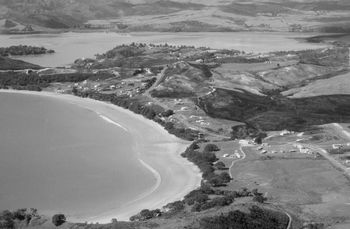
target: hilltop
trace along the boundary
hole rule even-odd
[[[12,33],[30,33],[43,31],[82,30],[101,29],[121,32],[142,31],[181,32],[194,31],[279,31],[308,32],[312,31],[323,32],[349,32],[349,19],[350,3],[345,0],[324,1],[318,0],[299,1],[295,0],[282,1],[278,0],[229,1],[219,1],[177,0],[178,1],[158,0],[147,1],[139,0],[101,0],[97,1],[87,0],[83,1],[75,0],[15,0],[11,1],[1,0],[0,5],[0,28],[3,32]]]

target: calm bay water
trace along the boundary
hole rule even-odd
[[[14,209],[26,207],[39,209],[43,213],[51,215],[58,212],[62,212],[77,219],[93,216],[131,201],[153,185],[155,181],[153,176],[138,160],[136,153],[132,151],[133,140],[128,132],[109,123],[102,119],[94,112],[85,109],[73,104],[42,96],[0,93],[0,210],[7,209]]]
[[[95,54],[105,52],[120,44],[128,44],[132,42],[136,42],[162,44],[166,43],[176,45],[193,45],[197,47],[204,46],[214,48],[220,48],[235,49],[247,52],[261,53],[273,51],[294,50],[299,50],[324,47],[324,44],[312,44],[297,41],[295,38],[307,37],[315,34],[281,33],[246,32],[224,33],[133,33],[129,34],[107,33],[73,33],[68,33],[56,34],[22,35],[0,35],[0,46],[5,47],[13,45],[28,45],[43,46],[49,49],[54,49],[57,53],[48,55],[19,57],[17,58],[43,66],[48,67],[66,66],[72,63],[77,59],[83,57],[94,57]]]

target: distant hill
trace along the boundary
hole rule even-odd
[[[0,20],[10,20],[21,26],[31,25],[36,31],[51,29],[112,29],[124,31],[232,31],[240,30],[253,31],[300,31],[345,32],[350,32],[350,2],[346,0],[331,0],[327,1],[313,0],[254,0],[250,1],[240,0],[233,1],[223,0],[134,0],[10,0],[0,0]],[[4,23],[0,23],[0,31],[21,31],[18,27],[12,28],[6,27]]]

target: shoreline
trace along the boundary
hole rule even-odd
[[[27,95],[46,96],[76,105],[95,112],[98,117],[109,123],[130,133],[133,137],[134,144],[133,149],[141,165],[145,167],[155,178],[155,184],[130,201],[120,206],[104,211],[97,215],[92,216],[87,219],[72,218],[68,215],[68,222],[84,222],[82,221],[105,223],[110,223],[112,218],[116,218],[120,221],[129,221],[129,217],[139,212],[144,209],[149,209],[160,208],[169,203],[174,201],[181,200],[186,194],[200,186],[201,179],[201,174],[198,167],[180,155],[188,146],[190,142],[182,140],[170,134],[159,124],[140,115],[134,113],[121,107],[105,102],[75,96],[66,94],[60,94],[48,92],[40,92],[9,90],[0,90],[0,93],[15,93]]]

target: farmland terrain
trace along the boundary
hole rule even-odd
[[[176,0],[178,1],[158,0],[147,1],[143,0],[101,0],[97,1],[87,0],[15,0],[11,1],[0,0],[0,28],[3,33],[21,33],[52,32],[72,30],[106,30],[119,32],[142,31],[181,32],[228,31],[268,31],[313,32],[340,33],[349,32],[350,27],[349,20],[350,3],[346,0],[334,0],[330,1],[314,0],[307,0],[303,1],[297,0],[259,0],[245,1],[241,0],[233,1],[218,0],[212,1]]]

